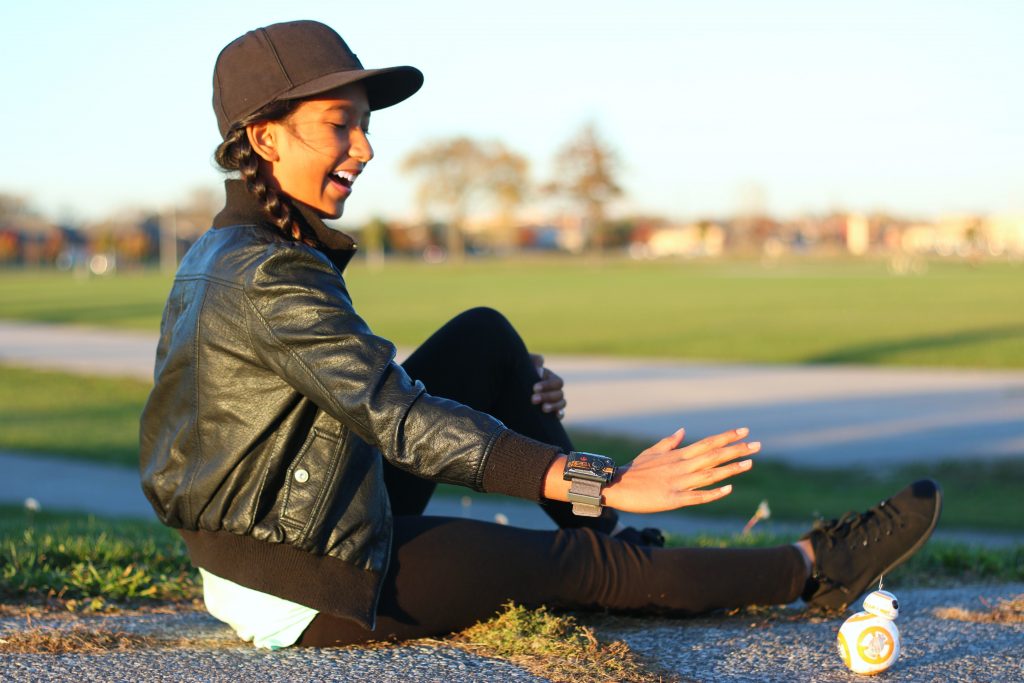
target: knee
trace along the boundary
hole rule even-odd
[[[501,339],[505,338],[518,340],[518,334],[504,315],[495,309],[488,307],[475,307],[461,313],[452,320],[452,324],[457,324],[464,332],[478,338]]]

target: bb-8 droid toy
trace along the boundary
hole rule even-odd
[[[859,612],[848,618],[840,628],[837,636],[839,653],[845,665],[852,671],[859,674],[873,675],[886,670],[896,661],[900,652],[900,637],[898,628],[894,622],[899,613],[899,604],[895,595],[887,591],[879,589],[869,594],[863,601],[864,611]]]

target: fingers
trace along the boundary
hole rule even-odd
[[[529,356],[534,366],[537,371],[539,376],[543,377],[544,367],[544,357],[539,354],[535,354],[531,353]]]
[[[723,447],[745,437],[749,434],[749,429],[744,427],[707,437],[696,442],[685,448],[681,449],[681,453],[688,458],[696,457],[710,452]]]
[[[566,400],[562,399],[551,403],[545,403],[541,405],[541,410],[546,413],[559,412],[564,412],[566,405]]]
[[[753,464],[751,460],[745,460],[720,467],[703,470],[684,477],[678,483],[677,497],[676,502],[679,507],[703,504],[719,500],[732,492],[733,488],[731,484],[710,489],[702,488],[716,484],[724,480],[750,470]]]
[[[738,458],[752,455],[760,451],[761,442],[748,442],[735,444],[721,448],[696,456],[685,458],[688,468],[692,472],[714,467]]]
[[[680,507],[697,505],[709,503],[723,498],[731,493],[733,489],[731,484],[713,489],[689,491],[685,492],[680,495]]]
[[[531,396],[531,402],[535,404],[549,404],[557,402],[564,399],[564,393],[560,388],[559,390],[536,392]]]
[[[717,467],[710,467],[680,476],[675,482],[676,488],[681,491],[690,490],[707,487],[739,474],[749,471],[753,465],[753,461],[749,459],[730,463]]]
[[[533,386],[532,404],[541,405],[543,412],[557,412],[563,410],[566,404],[563,388],[565,383],[560,377],[544,367],[541,372],[542,380]]]
[[[561,377],[552,372],[546,368],[542,369],[541,380],[533,385],[534,392],[551,391],[564,389],[564,382]]]
[[[675,450],[682,441],[685,435],[685,428],[679,428],[676,432],[663,438],[644,451],[641,455],[648,454],[657,454],[666,453]]]

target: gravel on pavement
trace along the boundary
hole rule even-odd
[[[81,617],[80,622],[101,626],[107,630],[156,635],[166,639],[182,636],[203,640],[200,646],[140,649],[96,654],[0,654],[0,679],[13,682],[66,681],[269,681],[363,681],[413,683],[441,681],[520,681],[532,683],[546,680],[504,661],[487,658],[452,647],[416,641],[382,648],[286,649],[273,652],[258,650],[236,640],[229,629],[201,612]],[[786,610],[778,618],[745,614],[681,619],[580,615],[581,621],[594,627],[599,639],[624,641],[658,671],[683,681],[723,681],[780,682],[803,681],[848,682],[865,680],[844,669],[834,642],[843,618],[795,618],[796,610]],[[1021,652],[1024,645],[1024,623],[1006,624],[974,623],[940,619],[933,611],[940,606],[979,610],[1000,600],[1024,593],[1024,584],[904,589],[887,585],[901,600],[899,626],[903,650],[895,665],[878,680],[892,681],[990,681],[1004,683],[1024,680]],[[65,629],[70,621],[64,616],[33,618],[33,625]],[[24,626],[24,619],[0,618],[0,636]]]

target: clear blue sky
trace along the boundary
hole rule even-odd
[[[683,218],[731,212],[759,193],[768,209],[783,215],[840,208],[931,215],[953,211],[1023,211],[1024,202],[1024,3],[1009,1],[830,1],[763,0],[583,2],[522,0],[511,4],[453,0],[390,2],[78,2],[7,2],[0,14],[4,140],[0,191],[26,194],[46,215],[97,218],[129,205],[168,205],[198,186],[220,184],[209,157],[219,139],[210,103],[212,66],[221,47],[248,29],[282,20],[314,17],[337,28],[368,67],[412,63],[426,73],[425,89],[404,104],[375,114],[372,135],[377,157],[356,187],[345,220],[355,223],[375,214],[411,215],[412,185],[396,171],[398,159],[421,140],[460,133],[501,139],[531,158],[535,178],[546,179],[554,150],[584,122],[592,119],[625,159],[627,197],[616,209],[655,211]]]

